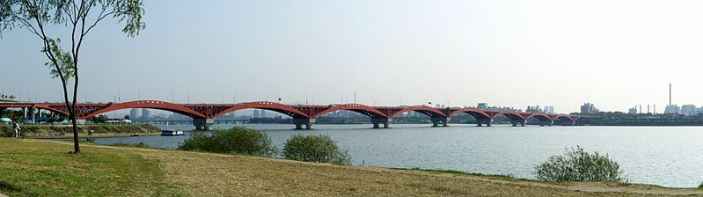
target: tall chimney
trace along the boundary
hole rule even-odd
[[[669,106],[673,105],[672,104],[672,85],[673,84],[669,83]]]

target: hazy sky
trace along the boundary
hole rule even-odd
[[[123,101],[142,98],[197,102],[219,102],[273,100],[280,97],[287,103],[312,103],[321,104],[351,102],[356,91],[358,103],[382,105],[436,103],[454,105],[474,105],[479,102],[524,108],[528,105],[554,105],[558,112],[574,112],[585,101],[607,110],[624,110],[636,104],[656,104],[660,113],[667,102],[667,83],[674,83],[674,103],[703,105],[703,92],[700,88],[703,76],[703,1],[592,0],[588,1],[544,0],[523,1],[511,0],[422,0],[356,0],[352,1],[320,0],[216,0],[200,1],[170,0],[145,2],[147,28],[135,39],[126,38],[114,20],[103,23],[88,38],[83,49],[80,95],[83,101],[115,101],[119,94]],[[0,40],[0,90],[37,101],[60,101],[61,95],[59,81],[50,78],[38,40],[22,29],[3,34]]]

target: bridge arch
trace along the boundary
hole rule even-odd
[[[258,102],[252,102],[235,104],[228,108],[224,110],[213,115],[212,115],[211,119],[228,113],[246,109],[260,109],[278,112],[279,113],[285,114],[293,118],[308,118],[309,116],[303,112],[289,105],[273,102],[263,101]]]
[[[556,115],[554,119],[556,120],[554,121],[558,121],[558,124],[565,125],[574,125],[576,122],[576,118],[573,117],[569,115],[558,114],[560,115]]]
[[[458,113],[465,113],[470,115],[476,119],[477,120],[481,120],[490,119],[494,117],[490,115],[484,111],[479,109],[473,108],[460,108],[462,109],[458,109],[451,112],[448,117],[455,115]]]
[[[30,103],[1,103],[0,105],[0,109],[5,110],[3,109],[24,108],[32,108],[45,110],[60,114],[65,116],[69,115],[67,111],[64,111],[65,107],[64,106],[56,107],[58,105],[54,104],[42,103],[38,104]]]
[[[154,109],[168,111],[181,114],[188,116],[192,118],[206,118],[206,116],[196,111],[181,104],[176,104],[163,101],[155,100],[139,100],[122,103],[110,103],[105,107],[92,112],[80,117],[82,119],[87,119],[92,118],[98,115],[110,112],[124,109],[141,108]]]
[[[506,117],[512,121],[515,122],[523,122],[527,120],[524,115],[523,115],[518,112],[500,112],[499,115],[502,115]]]
[[[373,119],[374,118],[388,118],[390,117],[377,109],[374,108],[366,105],[360,104],[338,104],[336,105],[331,105],[326,109],[324,110],[311,115],[310,118],[316,118],[321,116],[325,114],[341,110],[344,110],[356,112],[367,116]]]
[[[431,118],[435,117],[439,117],[446,118],[447,116],[445,113],[438,109],[431,107],[423,105],[420,105],[416,106],[402,106],[400,110],[387,115],[390,119],[391,118],[403,113],[408,112],[417,112],[426,115]]]
[[[68,111],[65,111],[66,106],[62,106],[59,108],[54,106],[53,108],[52,105],[48,104],[36,104],[31,107],[33,108],[40,109],[49,111],[60,114],[64,116],[68,116]]]
[[[526,120],[532,118],[539,119],[537,120],[544,121],[552,121],[555,119],[547,114],[541,113],[534,113],[527,117]]]

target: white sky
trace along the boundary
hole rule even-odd
[[[558,112],[575,112],[583,102],[591,102],[601,109],[623,111],[637,104],[656,104],[660,113],[667,102],[667,83],[674,83],[674,103],[703,105],[703,92],[697,89],[702,80],[703,50],[703,1],[592,0],[588,1],[546,0],[426,1],[361,1],[323,0],[293,1],[237,1],[223,0],[197,1],[176,0],[172,1],[146,1],[146,30],[135,40],[122,35],[114,21],[103,23],[88,39],[83,52],[81,98],[85,101],[114,101],[119,94],[122,100],[154,98],[182,102],[232,102],[234,96],[237,101],[272,100],[281,97],[286,103],[327,103],[352,102],[355,91],[359,103],[385,105],[435,103],[454,105],[474,105],[479,102],[523,108],[527,105],[554,105]],[[49,69],[44,66],[39,42],[23,30],[4,33],[0,43],[0,66],[4,70],[0,76],[0,90],[38,101],[61,101],[58,82],[48,77]]]

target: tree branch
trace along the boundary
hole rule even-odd
[[[109,12],[106,12],[106,9],[103,8],[101,12],[96,19],[88,28],[83,34],[87,34],[101,21],[107,17],[115,13],[117,13],[113,10]]]

